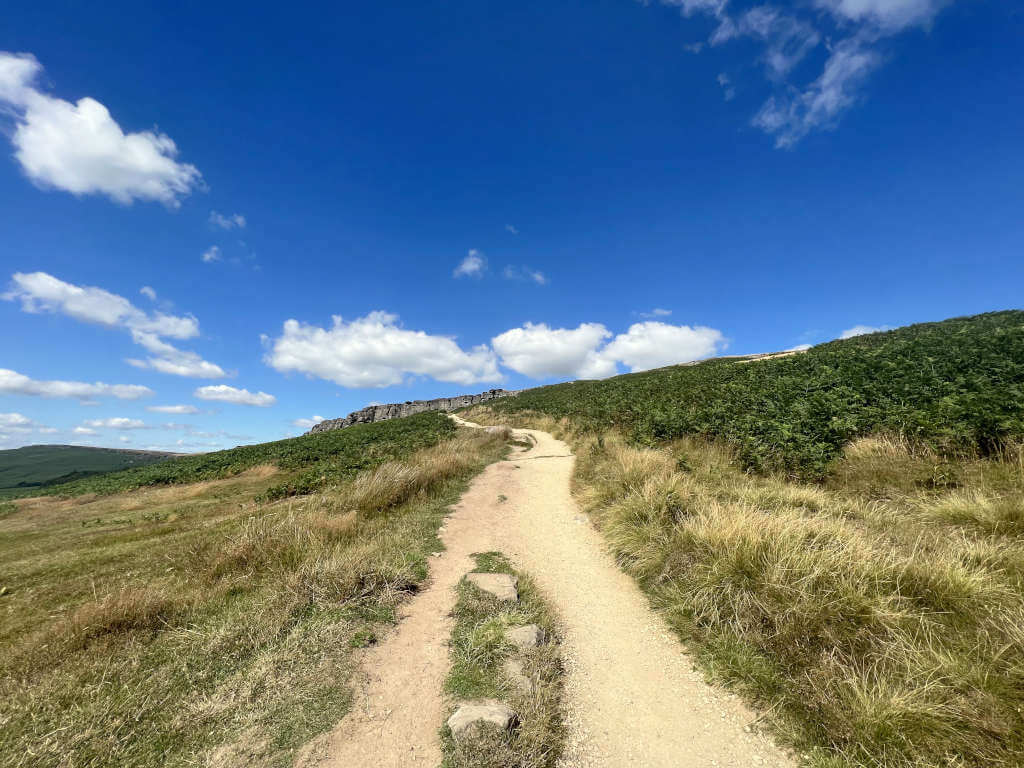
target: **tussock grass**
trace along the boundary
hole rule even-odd
[[[556,619],[527,575],[516,572],[501,554],[492,552],[476,555],[477,572],[508,573],[518,575],[520,601],[514,605],[504,604],[465,581],[460,584],[458,601],[453,612],[456,621],[450,648],[452,667],[445,687],[451,699],[449,714],[455,710],[457,702],[491,698],[502,701],[516,712],[520,721],[513,733],[500,733],[495,729],[479,729],[469,741],[455,742],[445,725],[441,731],[444,750],[444,768],[539,768],[556,765],[562,750],[564,736],[562,717],[562,673]],[[504,638],[507,628],[537,623],[544,632],[547,641],[535,650],[520,653]],[[512,656],[522,661],[524,674],[534,682],[533,692],[522,691],[503,671],[503,663]]]
[[[864,482],[881,454],[897,465],[930,459],[895,441],[879,440],[852,451],[827,488],[752,476],[735,468],[728,448],[688,438],[661,449],[637,448],[611,432],[599,438],[576,436],[578,497],[607,539],[621,566],[635,576],[712,676],[731,685],[764,708],[774,729],[818,766],[1019,766],[1024,760],[1024,599],[1021,589],[1024,549],[1019,527],[1024,485],[1012,466],[970,466],[971,461],[958,462],[954,469],[977,486],[944,490],[930,483],[910,490],[904,481]],[[855,478],[845,488],[841,477]]]
[[[253,501],[280,480],[282,472],[263,469],[194,486],[137,490],[130,495],[18,501],[18,512],[0,523],[0,584],[11,588],[0,600],[0,764],[6,766],[145,767],[169,765],[280,766],[290,764],[292,749],[335,724],[347,711],[354,649],[372,642],[394,619],[396,606],[423,583],[429,553],[440,548],[436,530],[471,475],[507,450],[500,437],[463,429],[456,437],[346,479],[317,494],[269,503]]]

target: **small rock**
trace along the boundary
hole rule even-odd
[[[538,625],[533,624],[507,629],[505,635],[507,640],[518,647],[521,650],[528,650],[537,647],[542,644],[544,639],[543,632]]]
[[[458,740],[467,737],[476,725],[480,724],[496,726],[503,730],[512,730],[518,723],[518,718],[512,710],[500,702],[492,700],[481,701],[461,704],[453,715],[448,719],[447,724],[454,738]]]
[[[525,693],[532,694],[535,689],[534,681],[526,674],[524,664],[519,659],[509,658],[504,663],[503,670],[507,678],[520,690]]]
[[[500,600],[518,602],[518,578],[507,574],[477,573],[468,573],[466,579],[480,589],[493,595]]]

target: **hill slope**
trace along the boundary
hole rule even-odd
[[[582,381],[534,389],[490,404],[492,410],[509,413],[531,411],[559,418],[570,417],[574,423],[592,431],[613,427],[625,429],[635,442],[651,445],[690,434],[724,440],[736,447],[746,468],[762,471],[782,470],[803,478],[821,477],[852,439],[876,432],[894,433],[950,454],[963,453],[991,455],[1008,441],[1024,437],[1024,311],[1006,311],[919,325],[818,345],[804,354],[758,361],[716,360],[690,366],[676,366],[598,381]]]
[[[0,451],[0,490],[51,485],[84,476],[144,466],[164,461],[175,454],[160,452],[61,445],[35,445]]]

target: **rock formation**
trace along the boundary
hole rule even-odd
[[[503,389],[492,389],[482,393],[430,400],[407,401],[403,403],[398,403],[369,406],[354,412],[343,418],[327,420],[313,426],[309,434],[344,428],[355,424],[370,423],[404,417],[423,412],[439,410],[450,411],[500,398],[518,394],[518,391],[507,391]]]

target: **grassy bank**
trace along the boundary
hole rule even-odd
[[[561,700],[561,666],[555,618],[528,577],[515,571],[504,557],[496,552],[476,556],[476,572],[513,574],[519,577],[519,603],[512,605],[501,602],[465,581],[460,584],[458,600],[453,613],[456,621],[451,644],[452,669],[446,683],[446,690],[451,698],[450,714],[461,700],[497,699],[518,713],[519,725],[512,733],[485,730],[466,743],[455,743],[446,726],[442,731],[445,756],[443,768],[541,768],[555,766],[562,751],[563,731]],[[546,641],[538,648],[520,652],[505,639],[507,629],[536,623],[543,630]],[[532,690],[527,690],[510,677],[504,666],[510,658],[522,664],[519,672],[532,681]]]
[[[612,430],[596,435],[544,416],[518,415],[520,424],[555,431],[571,442],[578,457],[575,479],[577,497],[604,535],[622,568],[634,576],[711,677],[742,693],[764,713],[766,722],[785,742],[797,746],[817,768],[894,768],[1018,766],[1024,763],[1024,467],[1019,456],[1002,460],[952,459],[898,438],[876,436],[855,441],[821,484],[807,484],[746,473],[733,447],[692,437],[651,448],[634,445]],[[469,415],[481,423],[493,423],[502,416],[479,410]]]
[[[316,494],[273,502],[256,502],[290,473],[265,464],[202,483],[148,488],[110,496],[21,500],[0,522],[0,761],[4,766],[163,766],[168,765],[281,766],[290,764],[293,749],[340,720],[350,703],[347,683],[357,648],[368,644],[393,621],[396,606],[425,579],[428,554],[441,546],[435,535],[448,504],[456,500],[469,477],[507,450],[500,437],[468,431],[418,450],[414,439],[400,462],[386,458],[393,450],[372,453],[377,463],[356,474],[346,467],[341,481]]]
[[[802,354],[753,362],[721,360],[686,366],[676,366],[598,381],[582,381],[528,390],[514,397],[493,401],[489,407],[504,413],[543,413],[556,419],[570,418],[577,427],[598,433],[614,427],[635,442],[652,446],[685,436],[699,436],[729,443],[743,467],[762,472],[783,472],[796,479],[821,479],[851,440],[880,433],[897,435],[952,457],[996,454],[1024,440],[1024,311],[1009,311],[918,325],[819,345]]]
[[[271,499],[311,492],[319,488],[345,481],[359,472],[388,460],[399,459],[414,451],[434,445],[454,434],[455,428],[450,419],[437,412],[429,412],[402,419],[354,426],[348,428],[202,454],[178,457],[157,464],[94,476],[44,489],[45,493],[69,496],[118,493],[144,487],[183,484],[230,477],[258,466],[272,464],[283,471],[278,483],[265,489],[266,498]]]

